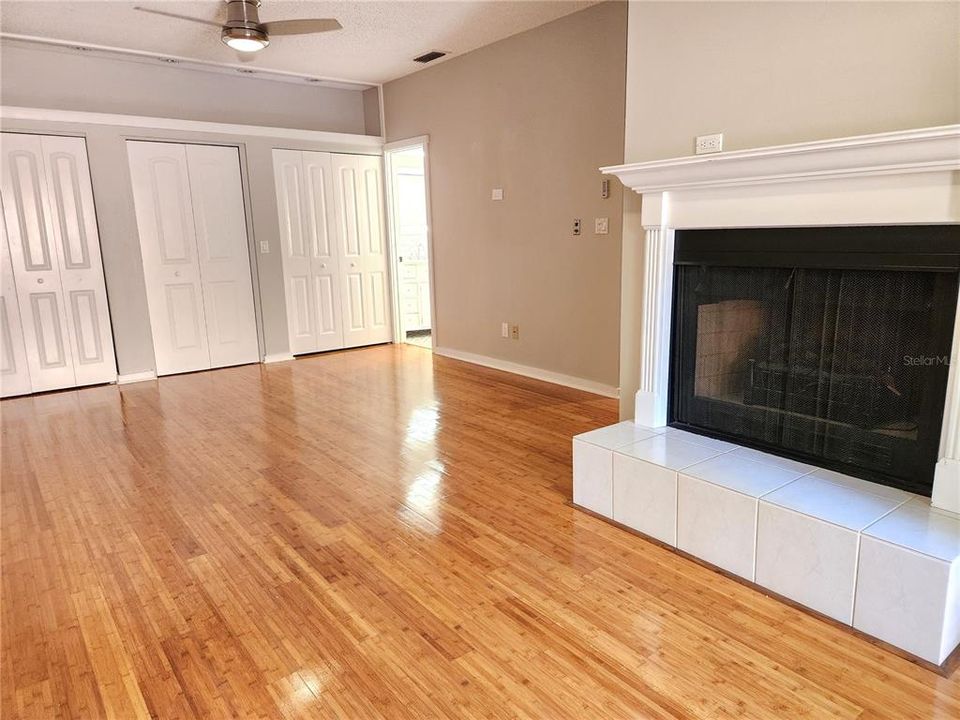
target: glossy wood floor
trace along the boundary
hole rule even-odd
[[[541,718],[960,718],[960,672],[947,680],[864,640],[571,508],[571,435],[615,421],[614,401],[441,358],[420,348],[387,346],[264,366],[246,366],[121,387],[105,387],[2,402],[2,718]]]

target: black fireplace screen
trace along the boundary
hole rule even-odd
[[[677,233],[671,385],[671,424],[929,496],[938,451],[957,299],[960,237],[955,226],[895,228],[808,228],[682,231]]]

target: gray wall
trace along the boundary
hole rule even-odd
[[[626,4],[606,2],[431,67],[383,86],[387,141],[428,134],[433,231],[437,342],[440,346],[556,372],[616,387],[618,380],[618,337],[621,194],[619,183],[611,183],[612,197],[601,200],[599,167],[622,161],[626,31]],[[503,321],[520,324],[520,341],[500,338]],[[594,235],[594,217],[610,217],[609,235]],[[572,236],[573,218],[583,218],[583,235]],[[504,201],[491,202],[491,188],[503,187]]]
[[[4,43],[0,47],[0,103],[9,106],[67,109],[90,112],[122,114],[363,134],[365,130],[363,92],[320,87],[312,84],[265,80],[252,77],[211,72],[164,64],[159,61],[136,61],[102,57],[55,48]]]
[[[685,3],[631,2],[629,11],[625,157],[626,163],[691,155],[695,135],[723,131],[725,151],[960,122],[960,4],[953,2],[693,2]],[[642,308],[639,199],[631,196],[624,203],[621,348],[621,416],[633,417],[633,397],[639,382],[640,319]]]
[[[239,146],[243,168],[253,271],[256,277],[255,290],[261,310],[261,337],[265,354],[285,354],[289,351],[272,157],[273,147],[340,152],[372,152],[367,146],[335,145],[328,142],[256,135],[199,132],[38,120],[3,120],[2,130],[75,135],[86,137],[119,372],[122,376],[155,369],[146,295],[125,141],[131,139],[210,143]],[[181,75],[171,84],[153,87],[153,99],[145,99],[141,90],[127,86],[110,90],[109,80],[125,75],[135,63],[97,59],[95,77],[84,77],[85,93],[70,89],[70,73],[64,79],[47,77],[48,65],[32,77],[38,90],[31,87],[22,68],[11,72],[6,47],[3,51],[3,104],[10,105],[208,120],[251,125],[269,121],[276,126],[364,134],[363,93],[343,90],[324,90],[320,95],[333,98],[332,109],[321,111],[322,102],[314,106],[316,87],[267,82],[281,87],[277,92],[299,91],[300,95],[272,108],[260,108],[258,103],[230,108],[222,92],[192,85],[221,77],[217,74],[175,69]],[[189,100],[177,95],[171,87],[193,86]],[[261,240],[271,244],[268,255],[256,251]],[[9,74],[18,77],[10,93],[5,83]],[[64,59],[64,53],[43,53]]]

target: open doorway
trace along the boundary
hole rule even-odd
[[[389,144],[385,147],[385,164],[388,181],[388,193],[395,281],[394,285],[396,334],[398,341],[430,349],[436,344],[436,335],[433,322],[432,261],[429,214],[428,158],[426,137]]]

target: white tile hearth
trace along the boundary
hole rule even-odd
[[[960,515],[931,508],[929,499],[813,466],[675,429],[650,428],[626,422],[574,437],[574,503],[737,575],[938,665],[960,644]]]
[[[702,444],[696,444],[671,434],[663,434],[619,449],[614,453],[613,492],[613,517],[616,521],[670,545],[676,545],[677,512],[677,471],[716,456],[724,451]]]
[[[818,469],[808,464],[766,453],[751,448],[739,447],[731,453],[731,454],[764,464],[795,471],[799,474],[807,474]]]
[[[960,517],[932,509],[926,500],[916,499],[903,505],[865,530],[862,537],[853,624],[857,629],[891,643],[936,664],[941,664],[960,641]]]
[[[601,447],[613,450],[623,446],[635,443],[666,432],[667,428],[648,428],[637,424],[631,421],[626,421],[594,430],[575,436],[577,440],[590,443]]]
[[[756,527],[759,498],[813,470],[798,463],[799,469],[784,468],[771,463],[756,462],[734,451],[692,466],[680,473],[678,481],[677,547],[717,566],[751,581],[755,578]]]
[[[613,457],[612,450],[573,438],[573,468],[574,472],[573,493],[574,503],[608,518],[613,518],[612,480],[613,476]]]
[[[681,430],[673,428],[667,428],[664,433],[673,438],[700,445],[722,452],[727,452],[735,450],[739,447],[734,444]]]
[[[575,436],[573,444],[574,486],[573,491],[574,503],[609,518],[613,517],[612,508],[612,487],[613,465],[612,451],[617,448],[653,437],[664,432],[664,428],[654,429],[644,427],[630,421],[626,421]]]
[[[733,448],[719,449],[700,443],[694,443],[670,433],[651,437],[643,441],[619,448],[618,452],[654,465],[677,471],[724,453]]]
[[[892,511],[911,496],[896,490],[887,497],[867,492],[859,487],[859,483],[873,487],[879,486],[830,472],[831,481],[819,476],[826,471],[816,471],[764,496],[759,503],[757,539],[756,578],[757,583],[837,620],[849,624],[852,620],[860,531]]]

